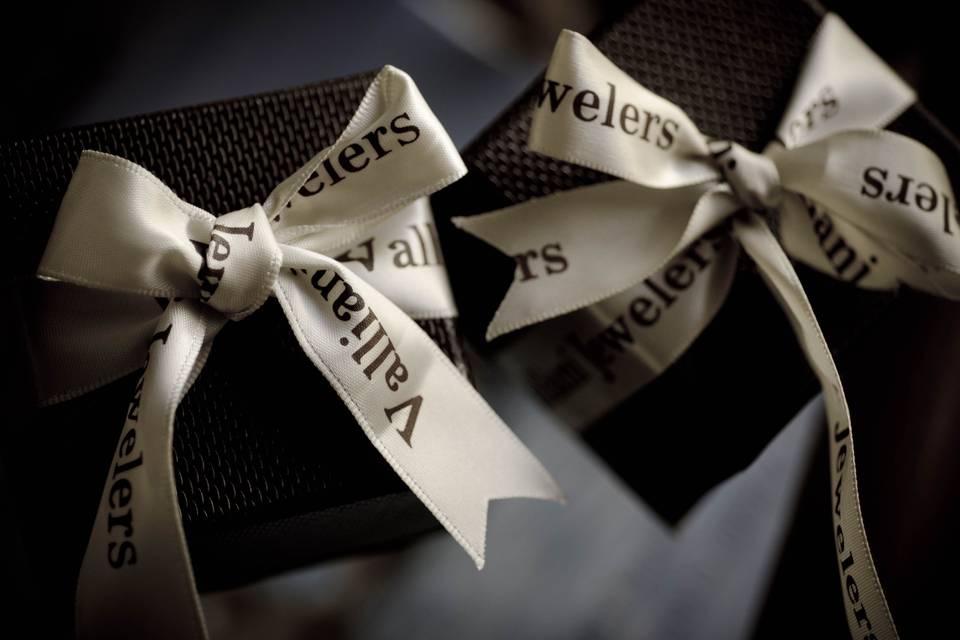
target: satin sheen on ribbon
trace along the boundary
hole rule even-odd
[[[707,139],[680,108],[649,91],[610,62],[584,36],[565,30],[559,38],[534,113],[529,143],[532,150],[622,179],[559,193],[479,216],[454,219],[457,225],[517,259],[517,275],[488,329],[487,339],[568,313],[570,320],[545,324],[550,354],[536,333],[518,342],[529,378],[554,394],[548,401],[577,422],[591,420],[607,409],[589,398],[607,383],[616,386],[609,398],[616,403],[653,378],[678,358],[714,316],[730,289],[738,246],[746,251],[782,305],[823,388],[829,422],[836,550],[849,628],[854,638],[897,638],[897,633],[870,554],[859,504],[849,413],[835,365],[805,294],[785,252],[834,277],[865,288],[890,288],[902,283],[948,298],[960,298],[960,219],[948,175],[936,155],[917,141],[881,129],[912,104],[915,94],[837,16],[827,14],[818,31],[778,131],[779,138],[760,155],[731,142]],[[609,349],[591,363],[605,375],[589,382],[567,354],[590,333]],[[757,211],[779,217],[779,242]]]
[[[301,347],[353,414],[370,441],[479,566],[483,565],[488,501],[516,497],[562,500],[554,481],[412,318],[452,317],[455,313],[425,196],[460,178],[466,172],[457,150],[407,74],[386,66],[374,81],[340,139],[275,189],[264,203],[216,217],[184,202],[145,169],[122,158],[84,151],[66,194],[38,271],[49,296],[37,347],[40,392],[48,403],[73,397],[144,366],[112,463],[79,576],[76,604],[78,637],[205,638],[206,632],[180,518],[171,449],[175,409],[203,366],[216,335],[228,320],[241,320],[275,295]]]

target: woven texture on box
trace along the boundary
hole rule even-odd
[[[723,308],[690,349],[658,377],[584,432],[585,440],[652,508],[669,521],[678,522],[705,492],[749,464],[818,389],[780,309],[746,261]],[[945,392],[931,381],[956,379],[948,358],[931,357],[928,332],[953,318],[949,303],[906,292],[895,294],[866,292],[796,265],[843,376],[854,424],[865,425],[857,434],[857,469],[864,514],[881,578],[904,637],[912,637],[910,601],[919,601],[920,623],[929,620],[933,588],[922,589],[896,572],[911,561],[901,553],[910,543],[900,522],[917,496],[907,496],[898,512],[884,499],[904,493],[894,487],[901,479],[894,469],[925,478],[930,471],[916,472],[915,444],[890,447],[918,434],[908,423],[933,435],[946,419],[917,419],[917,407],[937,406],[951,420]],[[797,0],[645,0],[589,36],[614,63],[645,86],[682,107],[706,135],[733,140],[757,151],[771,140],[824,10],[813,2]],[[541,196],[607,180],[608,176],[527,151],[528,126],[543,81],[541,77],[463,153],[472,173],[442,197],[443,217],[476,214]],[[792,622],[802,637],[848,637],[837,580],[825,465],[811,490],[808,536],[787,549],[788,556],[809,543],[810,553],[801,548],[801,567],[780,577],[783,606],[756,637],[768,637]],[[466,322],[481,319],[465,329],[478,340],[512,279],[514,265],[471,237],[455,240],[459,230],[444,225],[448,241],[460,243],[450,266],[455,292],[470,290],[458,303]],[[960,144],[918,103],[887,128],[919,140],[936,152],[955,179],[960,162]],[[933,361],[941,367],[927,379],[905,374]],[[934,392],[903,392],[915,379]],[[480,278],[471,276],[476,264],[492,265]],[[892,351],[907,366],[891,367]],[[491,346],[509,351],[509,337]],[[498,267],[497,283],[490,284],[493,265]],[[683,465],[677,465],[676,451],[683,451]]]
[[[337,81],[189,108],[173,110],[65,130],[30,139],[3,141],[0,145],[0,164],[3,168],[0,186],[8,228],[17,241],[12,273],[30,276],[38,262],[62,197],[82,149],[94,149],[120,155],[149,169],[186,201],[218,215],[262,201],[272,189],[323,148],[334,142],[363,96],[374,74],[363,74]]]
[[[781,311],[757,275],[748,268],[739,273],[732,294],[703,335],[659,377],[592,424],[584,434],[589,444],[665,519],[676,523],[706,491],[751,462],[781,425],[785,424],[817,389]],[[647,0],[635,4],[623,14],[589,35],[592,42],[620,68],[653,91],[681,106],[705,134],[735,141],[758,150],[771,139],[821,15],[807,4],[790,0]],[[474,191],[445,203],[454,215],[471,214],[610,179],[607,175],[526,150],[530,120],[543,82],[540,78],[463,154],[473,174],[453,189]],[[480,292],[457,300],[467,322],[475,316],[489,319],[506,289],[479,283]],[[449,262],[456,292],[463,291],[471,266],[496,257],[469,237],[457,251],[465,267]],[[672,459],[659,453],[684,445],[690,470],[682,474],[671,473]],[[685,431],[660,427],[672,424],[699,425],[694,443],[685,443]],[[744,416],[737,408],[748,385],[753,388],[753,411]],[[739,362],[751,372],[777,372],[776,376],[731,375],[731,362]],[[738,421],[736,428],[717,428],[715,422]],[[696,389],[696,404],[685,400],[687,389]],[[469,326],[469,336],[482,335],[482,327]],[[746,365],[742,345],[759,345],[750,350]],[[458,233],[445,227],[451,244]],[[507,283],[512,277],[512,265],[506,264]],[[499,345],[509,350],[509,337]],[[638,431],[638,422],[651,426]]]
[[[638,3],[618,19],[591,35],[591,40],[615,64],[649,89],[682,107],[704,134],[733,140],[757,151],[772,139],[778,116],[783,112],[795,75],[821,17],[804,3],[773,0],[650,0]],[[464,158],[497,187],[511,203],[610,179],[604,174],[559,161],[526,150],[530,120],[540,87],[539,79],[513,106],[469,148]]]
[[[227,558],[229,547],[245,536],[247,548],[254,548],[260,525],[272,523],[271,544],[283,544],[277,529],[301,527],[310,514],[385,497],[411,493],[373,447],[337,395],[303,354],[275,300],[271,300],[243,322],[229,323],[219,335],[206,365],[178,409],[174,434],[174,463],[183,522],[192,547],[197,539]],[[374,74],[369,73],[306,87],[70,129],[31,139],[0,142],[0,195],[12,238],[9,271],[29,298],[33,277],[61,199],[82,149],[94,149],[125,157],[146,167],[187,201],[219,215],[263,200],[272,189],[319,151],[334,142],[360,102]],[[75,400],[32,413],[22,438],[45,432],[59,434],[65,466],[75,474],[76,514],[78,535],[85,537],[136,378],[135,374]],[[453,319],[417,322],[466,375],[465,359]],[[425,508],[415,500],[406,523],[398,524],[403,533],[437,526]],[[367,534],[353,519],[355,545],[368,546]],[[215,575],[197,574],[201,582],[219,583]],[[388,539],[389,531],[379,530],[370,540]],[[314,557],[325,550],[308,548],[305,553]]]

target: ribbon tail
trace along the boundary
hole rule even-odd
[[[562,501],[562,494],[551,476],[494,413],[428,336],[389,300],[339,262],[312,252],[284,246],[284,265],[274,289],[276,295],[304,352],[337,392],[369,439],[402,479],[476,562],[478,568],[483,566],[488,501],[499,498],[526,497]]]
[[[802,348],[822,387],[830,432],[831,481],[836,550],[849,628],[854,638],[871,633],[880,640],[892,640],[898,637],[887,602],[882,591],[866,537],[858,493],[852,429],[848,408],[836,366],[802,286],[785,253],[765,223],[755,214],[746,219],[734,221],[734,232],[746,252],[754,261],[764,279],[784,309],[794,328]]]
[[[737,272],[739,245],[730,238],[727,228],[719,228],[694,240],[656,272],[621,293],[542,325],[520,336],[498,355],[503,366],[527,381],[553,412],[574,429],[585,428],[665,371],[689,348],[712,321],[726,300]]]
[[[485,241],[517,261],[516,276],[488,328],[486,338],[490,340],[509,332],[587,307],[629,289],[660,269],[681,250],[716,225],[738,206],[723,189],[708,183],[670,189],[656,189],[622,181],[614,181],[563,192],[490,213],[452,220],[458,227]]]
[[[76,600],[76,626],[78,638],[147,638],[186,639],[207,638],[182,525],[172,462],[172,436],[176,408],[203,365],[213,340],[224,320],[195,301],[177,302],[169,304],[152,334],[145,370],[134,392],[108,474],[79,575]]]

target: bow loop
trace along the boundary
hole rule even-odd
[[[880,129],[913,104],[914,92],[835,16],[827,15],[816,36],[775,139],[760,155],[730,141],[708,141],[681,108],[645,88],[580,35],[565,30],[560,36],[534,107],[529,140],[530,150],[622,179],[562,192],[470,218],[454,219],[457,225],[517,259],[517,275],[490,324],[487,338],[569,313],[535,333],[519,337],[507,357],[562,416],[582,427],[660,374],[685,351],[718,311],[732,283],[738,247],[745,250],[787,313],[826,395],[827,414],[838,435],[831,439],[836,506],[835,521],[844,583],[849,594],[848,621],[855,637],[872,628],[872,637],[896,639],[896,632],[871,560],[860,512],[853,468],[852,431],[839,377],[815,317],[786,253],[828,274],[861,287],[890,288],[902,283],[947,297],[960,298],[960,210],[947,172],[935,154],[919,142]]]
[[[398,303],[419,317],[456,316],[426,196],[461,177],[466,171],[455,147],[408,75],[388,66],[376,78],[340,138],[275,189],[266,201],[218,218],[185,202],[145,169],[119,157],[84,151],[62,204],[37,275],[80,287],[49,287],[59,293],[41,321],[40,386],[54,399],[70,398],[137,369],[143,369],[104,490],[77,583],[77,637],[206,637],[179,514],[171,448],[176,408],[203,367],[215,337],[227,319],[238,320],[256,311],[272,293],[277,297],[300,347],[352,414],[375,448],[479,565],[484,563],[487,505],[493,499],[522,496],[558,500],[562,495],[550,476],[484,402],[460,372]],[[134,518],[138,528],[105,526],[117,517]],[[162,603],[152,596],[162,589]],[[64,304],[79,297],[81,305]]]
[[[200,290],[200,300],[221,312],[230,319],[237,320],[247,316],[261,306],[269,296],[277,279],[282,259],[282,255],[262,207],[258,204],[220,217],[212,229],[207,243],[192,241],[203,260],[197,274]]]
[[[166,298],[198,298],[196,277],[203,260],[192,240],[207,241],[217,220],[213,215],[182,200],[148,170],[126,159],[105,153],[87,150],[83,152],[64,197],[38,269],[39,278],[115,292]]]

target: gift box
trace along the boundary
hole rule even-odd
[[[945,550],[947,537],[932,522],[948,522],[957,484],[946,464],[922,480],[924,441],[956,446],[943,425],[956,423],[957,404],[943,402],[944,384],[953,374],[951,358],[933,356],[938,348],[951,355],[957,341],[950,329],[960,317],[959,305],[905,289],[893,293],[861,290],[799,265],[797,269],[841,371],[854,423],[861,424],[857,466],[864,512],[877,565],[893,614],[905,636],[918,629],[918,611],[931,610],[932,589],[911,589],[922,576],[899,552],[920,529],[935,545],[919,553],[922,557]],[[661,515],[676,523],[706,490],[743,468],[818,388],[781,309],[748,261],[742,261],[727,299],[709,326],[683,355],[656,379],[621,400],[596,399],[604,409],[581,426],[585,440]],[[706,136],[736,142],[758,153],[772,140],[824,11],[821,6],[793,0],[706,2],[694,0],[654,0],[638,3],[588,36],[607,58],[650,90],[682,108]],[[543,196],[609,180],[613,177],[527,150],[531,116],[542,90],[542,76],[463,153],[471,173],[459,184],[435,197],[435,209],[442,220],[492,211]],[[784,557],[792,559],[777,580],[767,632],[787,620],[803,619],[810,632],[846,634],[836,577],[825,453],[821,451],[811,472],[809,497],[801,503],[796,535],[791,538]],[[518,267],[513,260],[461,230],[441,223],[442,235],[454,258],[449,266],[469,341],[489,355],[507,361],[532,334],[564,321],[561,317],[485,343],[484,334]],[[960,152],[954,139],[918,101],[887,128],[928,145],[955,177],[960,166]],[[587,375],[580,370],[545,379],[527,375],[528,381],[549,406]],[[906,495],[924,494],[923,504],[911,504]],[[922,428],[926,437],[909,437],[903,431]],[[927,386],[910,382],[920,370]],[[539,252],[547,269],[548,246]]]
[[[4,288],[11,382],[5,402],[14,414],[5,423],[3,454],[11,494],[16,496],[28,566],[50,616],[46,621],[65,635],[69,632],[73,591],[100,495],[140,371],[71,400],[38,409],[29,338],[36,318],[39,286],[35,274],[61,200],[84,148],[111,153],[141,164],[187,201],[219,214],[262,201],[273,188],[341,134],[376,74],[368,73],[309,86],[65,130],[38,137],[0,142],[4,202],[11,239]],[[437,521],[369,441],[346,406],[300,348],[276,300],[271,298],[254,315],[224,327],[203,370],[176,411],[173,451],[179,506],[199,589],[226,588],[326,558],[395,547],[438,527]],[[468,372],[454,318],[417,321],[464,375]],[[265,383],[299,402],[275,402],[262,390]]]

